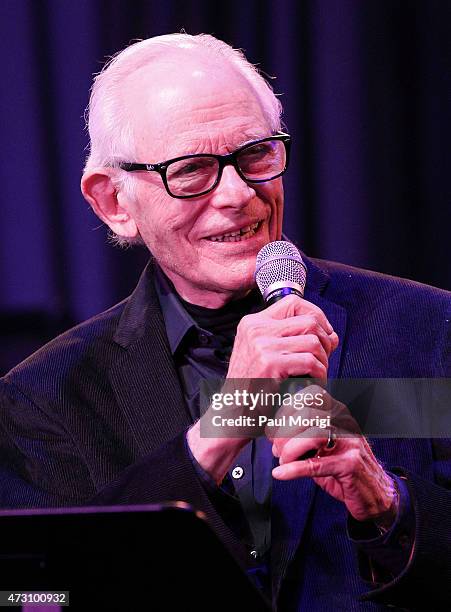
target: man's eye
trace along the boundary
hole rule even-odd
[[[249,149],[244,152],[247,155],[264,155],[269,152],[269,147],[264,144],[260,144],[262,145],[256,145]]]
[[[268,153],[272,151],[273,147],[268,143],[262,143],[258,145],[256,145],[250,149],[251,152],[262,153]]]
[[[186,175],[192,173],[194,173],[202,169],[202,165],[194,163],[190,163],[183,167],[178,169],[177,174],[182,175]]]
[[[201,159],[199,160],[192,160],[188,162],[178,162],[171,165],[168,170],[168,173],[171,178],[179,178],[193,176],[206,172],[210,172],[215,165],[215,160],[207,160]]]
[[[267,156],[272,154],[272,150],[270,146],[269,147],[267,143],[263,143],[259,145],[255,145],[252,147],[243,151],[239,157],[243,160],[258,160],[266,157]]]

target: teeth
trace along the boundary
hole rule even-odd
[[[247,239],[251,237],[255,234],[255,230],[258,228],[260,221],[254,224],[246,227],[241,228],[239,231],[227,233],[220,236],[213,236],[208,239],[212,241],[225,242],[236,242]]]

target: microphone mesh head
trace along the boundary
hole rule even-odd
[[[264,246],[257,255],[256,266],[255,279],[260,291],[264,295],[270,285],[284,281],[298,284],[301,288],[303,294],[306,282],[306,268],[299,251],[292,243],[285,241],[274,241]]]

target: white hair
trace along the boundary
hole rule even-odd
[[[89,153],[85,166],[85,171],[95,167],[116,166],[122,161],[135,161],[134,136],[130,116],[121,99],[121,93],[126,77],[144,65],[164,59],[170,50],[178,50],[189,55],[201,50],[213,57],[229,62],[245,78],[260,101],[265,116],[272,131],[277,131],[281,129],[282,106],[271,87],[259,72],[257,68],[248,61],[241,50],[236,49],[208,34],[191,35],[184,33],[157,36],[136,42],[112,57],[95,77],[85,115],[90,138]],[[130,198],[134,198],[134,181],[132,175],[124,171],[113,178],[116,188],[124,190]],[[125,244],[121,237],[114,237],[114,243]]]

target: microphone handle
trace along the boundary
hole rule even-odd
[[[297,289],[293,287],[284,287],[276,289],[272,292],[265,298],[265,302],[267,306],[270,306],[288,295],[292,294],[296,295],[301,298],[303,298],[303,293]]]
[[[286,287],[275,290],[267,297],[265,301],[267,306],[270,306],[283,298],[288,295],[293,294],[303,298],[303,294],[295,288],[291,287]],[[297,459],[300,460],[304,460],[315,457],[317,454],[319,449],[311,449]],[[303,379],[307,380],[311,378],[310,376],[306,375],[300,376],[291,376],[288,378],[299,379]]]

